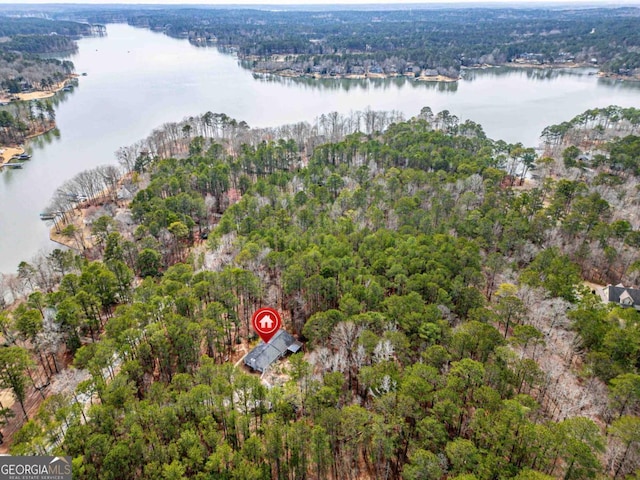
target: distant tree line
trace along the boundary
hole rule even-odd
[[[0,16],[0,36],[8,38],[8,41],[0,42],[0,51],[7,52],[39,53],[70,52],[78,50],[75,39],[92,34],[92,28],[90,24],[64,20],[54,20],[31,17],[16,17]]]
[[[91,34],[91,26],[86,23],[82,23],[74,21],[56,20],[25,16],[19,17],[0,16],[0,36],[5,37],[13,37],[19,35],[38,35],[75,37],[79,37]]]
[[[486,64],[497,65],[518,61],[524,63],[545,64],[596,63],[606,71],[631,75],[640,65],[640,58],[635,51],[640,45],[640,34],[636,27],[640,13],[637,8],[577,10],[503,9],[417,9],[389,11],[339,11],[323,12],[210,9],[106,10],[94,12],[91,18],[104,22],[125,16],[130,24],[162,31],[177,38],[188,38],[197,45],[215,43],[220,46],[231,47],[253,67],[274,71],[291,70],[300,74],[318,73],[327,74],[381,73],[418,74],[423,70],[431,70],[456,78],[461,68]]]
[[[73,52],[77,51],[77,43],[72,38],[59,35],[15,35],[10,41],[0,44],[0,46],[4,51],[30,53],[45,53],[68,52]]]

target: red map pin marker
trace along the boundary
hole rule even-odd
[[[266,344],[282,326],[282,320],[279,313],[274,309],[268,307],[264,307],[255,311],[252,317],[252,327]]]

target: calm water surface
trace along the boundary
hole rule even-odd
[[[422,83],[399,79],[363,81],[255,78],[251,72],[241,68],[233,56],[220,53],[214,48],[196,48],[186,41],[123,25],[108,25],[108,37],[79,40],[79,53],[71,57],[78,71],[89,74],[79,78],[79,88],[60,97],[57,112],[58,134],[35,140],[28,145],[34,158],[21,169],[0,172],[0,272],[14,273],[19,262],[33,258],[40,250],[53,248],[46,225],[37,216],[47,205],[55,189],[81,170],[115,162],[114,153],[120,146],[128,145],[144,137],[161,124],[208,111],[225,113],[252,126],[272,126],[304,120],[312,121],[317,116],[334,110],[344,113],[369,107],[376,110],[400,110],[408,116],[416,115],[422,106],[430,106],[435,112],[445,109],[463,119],[470,119],[482,124],[489,137],[536,147],[539,134],[545,126],[566,120],[587,109],[611,104],[640,107],[640,85],[629,82],[615,82],[598,79],[586,70],[557,72],[493,69],[465,73],[465,79],[455,84]]]

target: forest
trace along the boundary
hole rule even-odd
[[[14,37],[20,35],[37,35],[41,36],[53,34],[68,37],[73,37],[78,38],[91,33],[91,29],[89,24],[72,21],[46,19],[33,16],[12,16],[2,15],[0,22],[0,36],[5,37]]]
[[[72,61],[38,56],[44,54],[77,51],[77,45],[75,39],[85,35],[91,35],[93,30],[89,24],[70,21],[52,20],[30,17],[16,17],[4,15],[0,15],[0,79],[0,86],[10,94],[14,94],[35,89],[45,90],[67,78],[75,70]]]
[[[15,35],[8,41],[1,44],[3,50],[9,52],[13,52],[34,53],[39,54],[46,53],[73,52],[77,51],[77,43],[69,37],[58,35]]]
[[[75,70],[74,64],[70,60],[44,59],[28,54],[23,54],[15,52],[0,52],[0,85],[10,94],[15,94],[20,93],[26,90],[47,90],[69,77]]]
[[[92,26],[86,23],[72,21],[48,19],[25,16],[14,16],[0,15],[0,36],[5,40],[0,43],[0,51],[7,52],[38,53],[72,52],[78,49],[75,39],[93,34]]]
[[[433,9],[418,7],[397,10],[321,11],[194,8],[169,7],[157,9],[142,8],[82,10],[75,15],[103,23],[126,20],[131,25],[150,28],[178,38],[187,38],[196,45],[214,45],[237,52],[247,67],[262,71],[292,75],[316,75],[336,76],[370,74],[405,75],[438,74],[457,79],[462,68],[523,63],[529,65],[596,65],[604,72],[628,76],[638,75],[640,38],[637,27],[640,10],[635,7],[578,9],[457,8]]]
[[[18,99],[17,94],[34,91],[47,91],[62,88],[63,82],[69,81],[75,69],[73,61],[42,57],[38,54],[71,51],[78,49],[74,37],[91,33],[90,25],[73,22],[57,21],[26,17],[18,18],[0,15],[0,36],[4,39],[0,44],[0,93],[4,103],[13,103],[0,109],[0,145],[14,145],[23,143],[26,138],[48,131],[55,127],[55,114],[52,100],[39,100],[30,104],[14,101]]]
[[[61,187],[49,211],[94,206],[88,239],[70,223],[67,234],[77,242],[76,252],[59,250],[20,264],[17,276],[3,279],[4,295],[19,302],[0,312],[0,327],[6,346],[0,350],[0,385],[11,390],[17,404],[0,412],[8,425],[22,425],[9,439],[12,454],[62,454],[72,456],[76,479],[155,478],[288,479],[541,479],[634,478],[640,467],[640,355],[639,312],[602,301],[585,282],[637,284],[640,277],[640,220],[637,206],[639,111],[612,107],[585,112],[550,136],[544,153],[486,137],[480,125],[426,107],[408,121],[395,111],[324,115],[314,124],[302,123],[269,129],[251,129],[246,123],[212,112],[161,126],[146,139],[116,152],[124,180],[116,182],[114,168],[84,172]],[[262,378],[243,369],[237,362],[258,341],[249,324],[253,309],[267,304],[283,312],[285,328],[305,343],[305,351],[278,363]],[[131,193],[128,201],[117,192],[124,186]],[[584,142],[593,129],[598,141]]]
[[[46,99],[27,103],[22,102],[13,104],[0,110],[0,145],[16,145],[21,144],[30,136],[37,135],[55,128],[55,116],[54,103],[50,100]]]
[[[0,85],[8,95],[7,100],[15,99],[14,95],[27,91],[51,91],[67,80],[71,86],[75,83],[69,79],[74,70],[74,65],[70,60],[42,59],[27,54],[13,53],[0,53]],[[55,128],[55,106],[61,98],[48,98],[27,102],[13,101],[0,108],[0,145],[20,145],[28,138],[37,135]]]

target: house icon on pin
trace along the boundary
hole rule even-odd
[[[269,314],[265,314],[259,321],[260,327],[265,330],[269,330],[273,328],[274,321]]]

